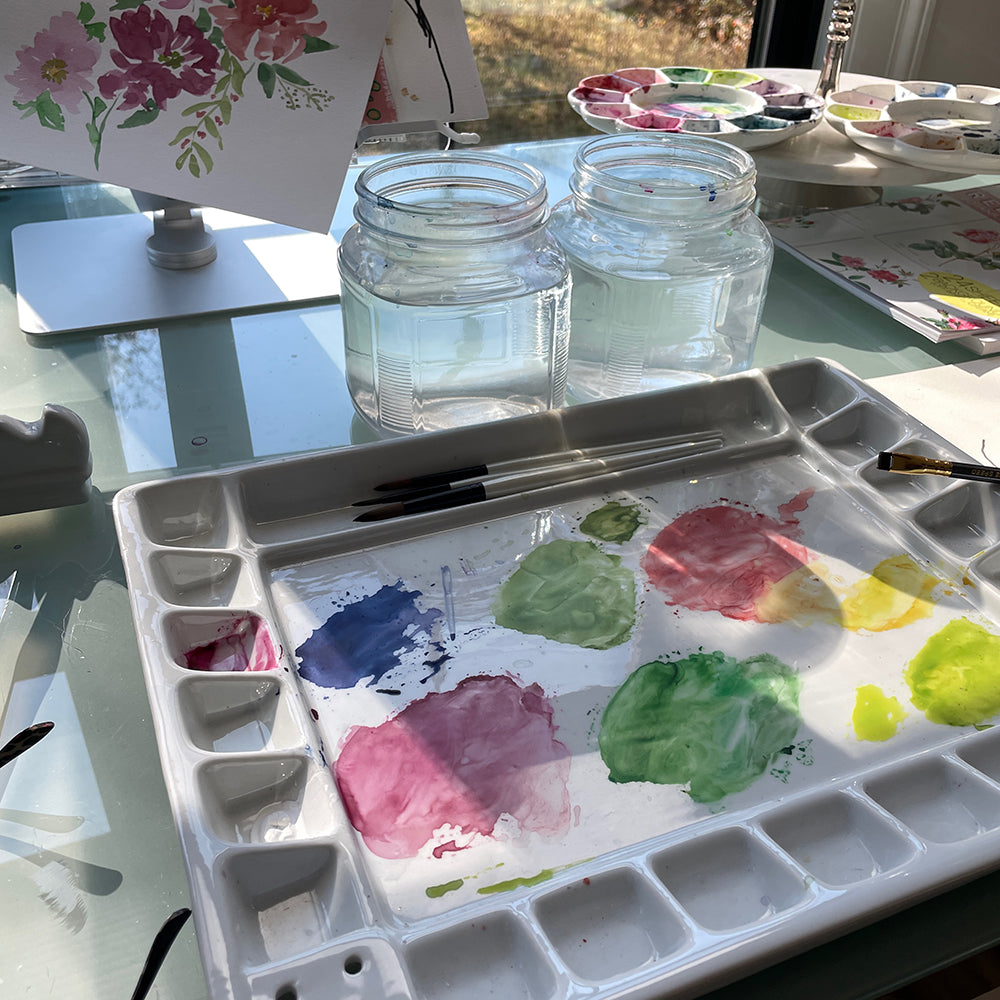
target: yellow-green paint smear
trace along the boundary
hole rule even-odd
[[[870,575],[851,587],[843,600],[841,610],[843,627],[855,631],[863,630],[878,632],[899,628],[931,615],[934,608],[929,596],[940,581],[926,573],[908,555],[900,554],[889,557],[878,564]]]
[[[857,688],[855,705],[852,715],[852,723],[857,739],[865,741],[883,742],[895,735],[898,727],[907,715],[897,698],[885,694],[876,685],[868,684]]]
[[[430,898],[439,898],[450,892],[456,891],[462,887],[464,883],[464,879],[456,879],[439,885],[427,887],[424,892]]]
[[[632,571],[622,565],[620,556],[607,554],[592,542],[558,539],[533,549],[522,561],[520,566],[502,586],[494,602],[493,611],[497,624],[527,634],[540,635],[552,640],[594,649],[608,649],[628,640],[635,622],[635,580]]]
[[[931,637],[907,666],[904,676],[911,691],[912,702],[932,722],[956,726],[980,725],[1000,713],[1000,638],[964,617],[952,621]]]
[[[554,869],[546,869],[533,876],[516,878],[477,889],[477,893],[486,895],[510,891],[520,888],[534,886],[553,878],[555,873]]]

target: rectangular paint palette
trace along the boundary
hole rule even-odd
[[[191,884],[198,937],[212,1000],[460,1000],[476,994],[535,999],[690,997],[998,866],[1000,851],[1000,679],[993,668],[1000,645],[1000,492],[986,484],[879,472],[877,453],[891,449],[959,460],[967,457],[839,366],[810,359],[662,393],[615,400],[509,421],[137,486],[118,493],[114,508],[163,768]],[[449,468],[710,431],[720,434],[722,449],[445,511],[359,524],[351,505],[383,481]]]

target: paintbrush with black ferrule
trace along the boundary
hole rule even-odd
[[[892,452],[879,452],[877,467],[881,470],[907,474],[919,475],[926,474],[965,480],[1000,483],[1000,469],[992,467],[930,458],[911,454]]]

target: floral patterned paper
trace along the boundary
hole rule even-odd
[[[954,192],[930,192],[905,196],[879,204],[772,221],[769,226],[776,242],[901,321],[934,342],[972,335],[989,337],[979,345],[983,354],[1000,348],[998,313],[1000,309],[1000,185]],[[961,295],[962,289],[976,288],[976,294]]]

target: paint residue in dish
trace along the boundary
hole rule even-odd
[[[899,628],[931,615],[934,606],[930,599],[932,592],[939,582],[936,578],[924,572],[912,558],[901,553],[882,560],[870,575],[859,581],[848,591],[841,605],[843,627],[856,631],[864,630],[878,632]]]
[[[586,516],[579,526],[582,533],[606,542],[620,544],[630,540],[645,520],[637,504],[627,505],[612,501]]]
[[[350,688],[366,677],[370,687],[399,665],[401,656],[416,649],[421,635],[431,644],[431,630],[443,613],[436,609],[421,611],[416,602],[422,593],[406,589],[400,580],[393,585],[384,585],[376,592],[344,607],[329,618],[295,650],[300,660],[299,675],[323,688]],[[441,662],[436,658],[433,663],[439,670]]]
[[[412,858],[444,828],[450,841],[456,834],[491,836],[502,815],[513,817],[521,832],[553,837],[569,830],[571,813],[567,784],[570,767],[570,751],[556,738],[552,706],[537,683],[523,687],[508,676],[466,678],[452,691],[428,694],[377,727],[356,727],[348,735],[333,769],[350,819],[372,853],[385,858]]]
[[[910,689],[912,703],[932,722],[956,726],[980,725],[1000,713],[1000,638],[965,618],[959,618],[951,621],[929,639],[907,666],[904,676]]]
[[[213,672],[236,671],[254,672],[277,669],[279,662],[279,656],[266,624],[254,614],[238,617],[220,628],[220,635],[212,641],[189,649],[184,655],[184,664],[188,669]]]
[[[906,712],[897,698],[887,695],[875,684],[867,684],[859,687],[856,692],[855,704],[851,718],[853,728],[858,741],[883,742],[893,737],[906,716]]]
[[[497,624],[514,630],[592,649],[607,649],[621,644],[629,638],[636,619],[634,576],[628,568],[622,566],[620,556],[604,553],[594,542],[557,539],[534,549],[525,556],[517,570],[505,581],[494,602],[493,611]]]
[[[614,694],[604,713],[599,734],[599,748],[613,782],[647,781],[662,784],[687,785],[692,800],[709,804],[748,787],[769,768],[779,753],[793,742],[799,725],[798,699],[800,683],[792,669],[767,653],[739,660],[719,651],[708,653],[698,651],[678,660],[649,662],[638,668]]]
[[[799,541],[801,533],[795,513],[805,508],[813,491],[808,489],[778,508],[779,520],[742,505],[726,502],[692,510],[680,515],[658,533],[640,562],[652,585],[666,596],[666,604],[698,611],[716,611],[734,620],[759,621],[773,620],[778,611],[774,605],[763,619],[758,607],[776,584],[810,564],[813,555]],[[815,610],[818,615],[829,614],[829,606],[824,592],[823,601]],[[794,605],[800,615],[806,606],[798,599]]]

